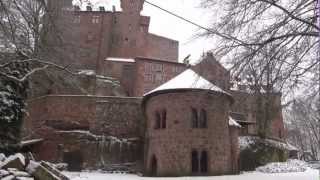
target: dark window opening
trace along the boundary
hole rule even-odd
[[[191,161],[192,167],[192,173],[197,173],[199,171],[199,167],[198,152],[196,151],[192,151],[191,155],[191,159],[192,163]]]
[[[283,131],[279,130],[279,137],[281,140],[282,136],[282,132]]]
[[[156,112],[155,117],[156,121],[155,122],[155,129],[160,129],[161,127],[161,118],[160,113]]]
[[[201,109],[200,116],[200,128],[207,128],[207,112],[203,109]]]
[[[196,109],[192,108],[192,128],[198,128],[198,114]]]
[[[208,171],[208,155],[206,151],[202,151],[201,155],[200,164],[200,172],[203,173],[207,173]]]
[[[72,152],[64,152],[63,155],[63,162],[67,163],[68,165],[68,171],[76,171],[78,172],[82,170],[83,158],[83,157],[80,151],[74,151]]]
[[[165,129],[166,127],[166,117],[167,115],[166,110],[163,110],[162,113],[162,128]]]

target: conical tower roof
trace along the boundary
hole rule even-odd
[[[213,84],[195,72],[191,69],[188,69],[183,72],[174,78],[170,80],[162,85],[147,93],[143,96],[147,96],[154,93],[158,92],[174,90],[194,90],[192,89],[199,90],[204,90],[213,91],[229,95],[230,97],[230,94],[226,92],[219,87]]]

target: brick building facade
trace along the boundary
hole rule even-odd
[[[130,58],[143,57],[155,59],[159,59],[165,61],[178,62],[178,53],[179,43],[174,40],[149,33],[150,17],[140,15],[143,5],[143,0],[121,0],[121,5],[122,11],[105,11],[104,8],[100,8],[100,11],[93,11],[89,6],[85,12],[76,7],[72,7],[72,0],[57,1],[55,0],[49,0],[49,9],[51,9],[51,14],[55,19],[56,26],[63,39],[64,53],[63,60],[57,60],[61,63],[77,69],[89,69],[96,70],[98,75],[108,73],[108,68],[103,68],[105,61],[108,57],[113,57]],[[49,34],[48,40],[56,43],[56,39],[50,39],[50,32]]]
[[[239,169],[238,160],[239,156],[238,135],[257,134],[258,119],[254,117],[255,108],[241,109],[247,106],[253,107],[254,99],[251,93],[244,94],[237,92],[230,91],[230,73],[210,53],[203,56],[201,62],[193,66],[178,62],[178,42],[170,39],[148,33],[150,17],[139,15],[143,5],[143,0],[121,0],[122,11],[106,11],[102,8],[98,11],[93,11],[89,7],[86,12],[72,6],[71,0],[49,0],[49,9],[53,12],[58,12],[56,24],[65,42],[63,57],[54,60],[63,65],[69,65],[72,70],[81,72],[78,76],[85,76],[85,80],[72,80],[80,82],[76,85],[87,91],[75,91],[63,86],[56,88],[55,83],[41,93],[41,97],[32,96],[28,104],[29,116],[26,117],[25,126],[26,134],[31,138],[41,138],[45,140],[33,149],[37,158],[54,162],[66,162],[71,164],[71,170],[79,170],[85,168],[106,168],[113,164],[130,163],[135,163],[135,168],[148,174],[161,176],[200,175],[207,174],[212,175],[237,173]],[[269,135],[283,140],[283,122],[279,105],[281,95],[275,94],[277,114],[272,120],[272,130]],[[184,81],[173,84],[184,87],[186,83],[192,81],[188,88],[181,91],[181,87],[172,88],[168,91],[159,92],[159,88],[183,74],[190,71],[195,72],[197,79],[193,75]],[[154,129],[155,112],[166,109],[166,124],[164,129]],[[205,117],[207,123],[205,128],[192,128],[191,123],[193,109],[189,107],[195,108],[196,116],[200,119]],[[239,133],[239,127],[229,124],[232,110],[234,114],[239,114],[243,119],[236,119],[244,126]],[[199,79],[206,82],[205,86],[197,87]],[[91,72],[89,76],[83,75],[84,70]],[[48,43],[56,41],[47,36]],[[110,83],[114,80],[120,81],[117,85]],[[114,87],[120,85],[121,93]],[[233,99],[230,95],[234,96],[235,102],[232,106]],[[160,118],[164,116],[161,111]]]

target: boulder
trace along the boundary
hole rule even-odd
[[[28,173],[24,171],[19,171],[15,169],[8,169],[9,173],[15,176],[16,177],[30,177],[32,176]]]
[[[61,173],[58,169],[57,169],[51,164],[47,162],[43,161],[42,160],[40,164],[47,169],[52,173],[58,177],[62,180],[69,180],[69,178]]]
[[[25,164],[25,159],[23,155],[19,153],[8,157],[0,166],[0,169],[4,169],[13,168],[23,171],[21,170],[24,170]]]
[[[39,163],[32,161],[30,161],[30,162],[26,169],[28,173],[30,173],[35,179],[42,180],[61,180],[60,178],[51,172],[46,168]]]
[[[0,168],[0,178],[1,180],[3,176],[4,177],[9,175],[11,174],[7,171],[5,170],[1,170]]]
[[[1,180],[14,180],[15,178],[15,176],[11,175],[1,178]]]

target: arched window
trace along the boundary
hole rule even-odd
[[[198,152],[195,150],[193,150],[191,154],[191,161],[192,169],[192,173],[198,173],[199,169],[199,165]]]
[[[200,165],[200,172],[203,173],[207,173],[208,171],[208,156],[207,151],[203,151],[201,152]]]
[[[161,127],[161,116],[159,112],[156,112],[155,115],[155,124],[154,129],[160,129]]]
[[[192,116],[191,114],[192,128],[198,128],[198,114],[196,109],[194,108],[192,108],[191,110]]]
[[[207,128],[207,114],[206,110],[202,109],[201,108],[200,115],[200,128]]]
[[[163,110],[162,113],[162,127],[161,128],[165,129],[166,127],[166,120],[167,114],[166,110]]]

